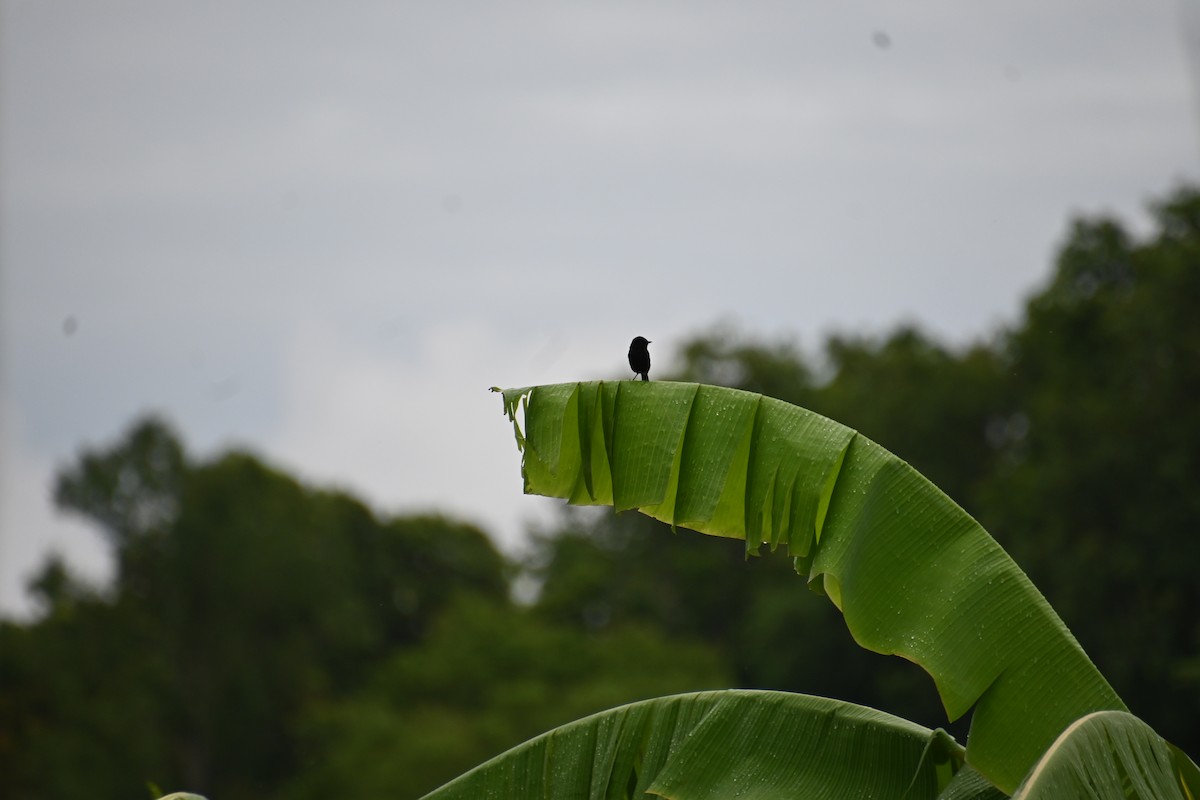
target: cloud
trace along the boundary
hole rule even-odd
[[[1137,220],[1145,198],[1197,170],[1197,122],[1176,17],[1169,9],[1102,0],[964,6],[947,0],[917,6],[612,2],[603,5],[361,2],[349,10],[306,0],[282,6],[219,2],[185,6],[124,0],[102,6],[7,2],[1,27],[0,270],[6,400],[20,415],[21,447],[4,441],[5,497],[5,542],[13,524],[46,526],[21,542],[52,540],[52,515],[35,485],[79,442],[110,437],[146,408],[165,414],[202,453],[238,440],[321,480],[352,486],[387,508],[449,507],[515,538],[533,501],[521,496],[513,449],[489,386],[624,375],[624,351],[635,332],[655,340],[656,366],[678,338],[720,318],[812,339],[829,329],[881,330],[903,318],[962,341],[1016,315],[1022,296],[1044,275],[1069,211],[1106,211]]]
[[[523,497],[517,451],[498,396],[488,391],[490,386],[513,376],[523,356],[513,353],[503,332],[482,322],[454,319],[427,327],[412,352],[403,356],[367,348],[325,325],[314,323],[299,331],[285,355],[285,387],[278,425],[262,444],[270,454],[315,482],[342,485],[366,496],[375,507],[394,514],[439,510],[471,519],[487,529],[510,551],[522,541],[524,519],[544,518],[550,502]],[[535,366],[524,374],[535,381],[550,372]]]

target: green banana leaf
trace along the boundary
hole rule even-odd
[[[993,785],[976,770],[968,764],[958,771],[935,800],[1007,800],[1008,796]]]
[[[630,704],[570,723],[520,745],[425,796],[425,800],[469,800],[534,797],[560,800],[644,797],[645,793],[682,800],[803,798],[841,800],[852,798],[934,798],[963,762],[964,750],[945,734],[875,710],[835,700],[781,692],[730,690],[678,695]]]
[[[841,609],[851,634],[864,648],[913,660],[932,676],[951,721],[974,708],[966,753],[969,764],[995,786],[1011,794],[1062,732],[1076,720],[1094,711],[1127,709],[1037,589],[973,518],[902,460],[855,431],[812,412],[754,393],[691,383],[621,381],[564,384],[504,390],[504,402],[522,452],[525,492],[564,498],[575,504],[607,504],[621,510],[634,509],[671,524],[714,535],[746,539],[748,549],[785,544],[802,574]]]
[[[1144,722],[1127,713],[1111,711],[1090,714],[1078,720],[1063,732],[1026,778],[1014,796],[1014,800],[1054,800],[1065,797],[1086,797],[1098,800],[1194,800],[1190,789],[1200,785],[1200,773],[1186,756],[1159,737]]]

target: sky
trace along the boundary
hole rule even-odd
[[[760,338],[794,337],[813,350],[831,332],[876,334],[912,322],[949,343],[965,343],[1018,320],[1023,300],[1045,280],[1073,215],[1113,214],[1144,232],[1146,203],[1200,177],[1200,7],[1192,0],[1043,0],[813,3],[626,0],[598,3],[231,2],[0,0],[0,616],[32,613],[24,585],[49,552],[62,553],[81,575],[101,582],[111,569],[103,539],[86,522],[53,509],[53,477],[84,449],[112,445],[141,413],[163,415],[198,460],[240,446],[311,483],[351,490],[383,515],[436,510],[480,524],[508,553],[519,549],[529,525],[550,519],[555,501],[523,496],[512,432],[490,387],[629,376],[624,354],[633,335],[650,338],[655,377],[687,338],[723,322]]]

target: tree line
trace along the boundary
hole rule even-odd
[[[860,651],[830,603],[808,593],[783,552],[747,559],[743,544],[671,530],[644,516],[567,509],[519,564],[504,559],[479,528],[441,516],[383,517],[349,494],[306,485],[243,451],[197,460],[165,420],[145,417],[109,447],[85,452],[56,479],[56,503],[95,522],[116,556],[112,586],[89,587],[51,557],[29,585],[41,611],[33,621],[0,621],[0,798],[136,797],[181,788],[231,800],[270,797],[298,800],[336,795],[414,797],[540,731],[620,703],[682,691],[736,686],[799,691],[863,703],[936,727],[946,722],[929,678],[909,663]],[[1118,220],[1100,217],[1074,221],[1047,284],[1030,297],[1019,320],[983,341],[952,348],[909,326],[879,337],[832,336],[814,356],[789,339],[766,341],[718,327],[685,343],[673,378],[736,386],[796,403],[848,424],[909,461],[979,520],[1030,575],[1133,711],[1186,751],[1200,753],[1200,583],[1194,576],[1200,553],[1200,287],[1200,190],[1183,187],[1153,206],[1154,231],[1139,240]],[[539,587],[531,602],[512,599],[517,580]]]

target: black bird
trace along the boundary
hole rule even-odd
[[[651,364],[650,356],[647,347],[651,342],[640,335],[632,340],[628,353],[629,364],[634,373],[640,374],[641,380],[648,381],[648,374]]]

